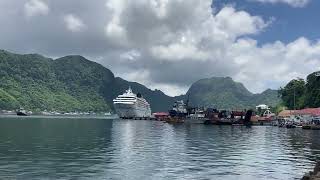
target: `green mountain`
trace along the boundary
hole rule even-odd
[[[5,109],[23,107],[26,109],[39,110],[49,110],[72,111],[76,110],[91,111],[104,111],[110,108],[106,102],[106,98],[101,95],[102,81],[104,86],[108,86],[113,78],[113,74],[102,66],[98,64],[89,61],[79,56],[70,56],[54,60],[46,58],[37,54],[21,55],[14,54],[4,51],[0,51],[0,89],[5,99],[11,98],[12,100],[8,103],[2,102],[7,105],[0,107]]]
[[[260,94],[254,94],[249,91],[245,88],[243,84],[234,81],[229,77],[214,77],[200,80],[193,84],[187,92],[187,96],[189,96],[190,103],[194,106],[204,106],[215,107],[221,109],[239,109],[252,108],[259,104],[267,104],[271,106],[276,106],[280,102],[278,96],[278,92],[275,90],[267,90]]]
[[[135,82],[130,82],[117,77],[108,69],[97,63],[88,60],[81,56],[67,56],[55,60],[35,54],[20,55],[0,50],[0,109],[15,109],[21,107],[36,111],[46,110],[69,111],[90,111],[101,112],[113,110],[112,101],[117,95],[122,94],[130,85],[134,92],[140,92],[147,100],[151,105],[152,111],[166,111],[171,108],[174,101],[182,99],[186,100],[188,95],[192,104],[202,106],[212,106],[220,108],[238,108],[251,107],[261,103],[265,103],[273,105],[279,102],[276,91],[268,90],[260,94],[253,94],[246,89],[241,83],[236,83],[230,78],[213,78],[200,80],[192,85],[187,94],[177,97],[169,97],[159,90],[151,90],[140,84]]]
[[[99,64],[88,60],[80,56],[68,56],[53,60],[36,54],[20,55],[1,50],[0,53],[0,109],[15,109],[21,107],[37,111],[44,110],[71,111],[94,111],[99,112],[112,110],[112,100],[118,95],[124,92],[130,85],[135,92],[141,92],[151,104],[153,111],[167,110],[172,103],[172,98],[157,90],[153,91],[138,83],[126,81],[120,78],[115,78],[113,73],[108,69]]]

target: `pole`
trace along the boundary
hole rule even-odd
[[[296,103],[295,100],[296,102],[296,97],[295,86],[294,88],[294,110],[296,110]]]

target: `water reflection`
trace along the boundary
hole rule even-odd
[[[255,127],[251,128],[224,126],[184,125],[171,125],[160,122],[112,120],[84,119],[0,119],[0,178],[37,179],[49,178],[58,179],[80,178],[97,179],[225,179],[298,179],[313,166],[315,161],[320,155],[319,131],[307,131],[300,129],[280,129],[276,127]]]

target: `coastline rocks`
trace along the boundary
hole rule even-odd
[[[315,167],[313,171],[312,173],[312,171],[308,173],[307,173],[303,176],[302,180],[320,180],[320,162],[318,162]]]

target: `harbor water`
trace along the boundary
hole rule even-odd
[[[80,119],[68,118],[30,118],[0,118],[0,179],[140,179],[224,179],[239,180],[262,179],[273,180],[300,179],[305,173],[312,169],[320,155],[320,131],[310,131],[297,128],[291,129],[263,126],[255,126],[251,128],[236,126],[189,125],[185,124],[173,125],[155,121],[141,121],[110,119],[92,119],[84,118]]]

